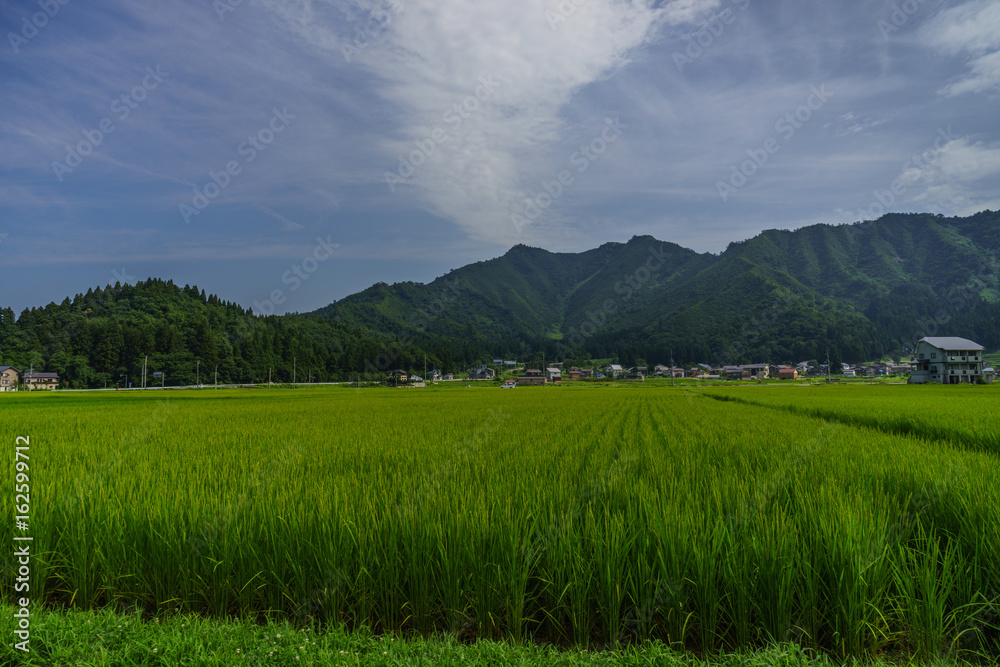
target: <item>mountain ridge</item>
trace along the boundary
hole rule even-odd
[[[813,225],[793,230],[768,229],[717,254],[698,252],[645,234],[577,253],[556,253],[519,243],[501,256],[456,268],[428,283],[378,283],[310,313],[262,316],[191,286],[155,279],[97,289],[15,315],[10,308],[0,308],[0,363],[53,370],[73,386],[98,386],[136,375],[144,361],[179,382],[194,382],[202,371],[218,367],[220,382],[259,382],[271,377],[289,382],[300,368],[311,378],[331,380],[380,375],[392,368],[436,367],[455,372],[497,357],[532,361],[561,359],[573,362],[609,358],[630,365],[667,362],[712,364],[799,361],[830,356],[850,362],[901,354],[922,335],[960,335],[997,350],[1000,343],[1000,212],[984,211],[962,219],[923,214],[892,214],[849,225]]]

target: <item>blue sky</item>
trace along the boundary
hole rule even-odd
[[[228,300],[276,312],[309,311],[379,281],[426,281],[461,265],[501,255],[516,242],[559,251],[578,251],[645,233],[710,253],[767,229],[874,219],[884,210],[962,215],[1000,207],[1000,2],[765,2],[761,0],[507,0],[497,3],[450,0],[230,0],[150,3],[41,0],[0,2],[0,266],[0,303],[19,311],[105,284],[154,276],[197,285]]]

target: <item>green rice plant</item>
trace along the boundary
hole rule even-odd
[[[953,387],[755,388],[724,402],[670,387],[577,387],[506,391],[467,389],[332,391],[328,389],[4,396],[0,439],[28,433],[38,445],[32,460],[33,603],[86,608],[109,606],[155,613],[178,609],[207,615],[326,623],[360,631],[539,641],[590,647],[657,640],[706,653],[793,641],[843,657],[912,650],[1000,655],[994,617],[1000,575],[994,565],[1000,545],[1000,464],[981,425],[995,388],[949,393]],[[903,433],[900,415],[935,428]],[[10,524],[0,526],[0,538],[13,538]],[[3,599],[16,597],[8,577]]]
[[[953,631],[958,609],[949,613],[948,603],[955,584],[957,548],[949,545],[942,549],[936,537],[931,537],[921,523],[917,527],[914,545],[899,545],[896,550],[895,558],[890,561],[896,588],[899,594],[896,598],[897,610],[905,624],[906,637],[913,646],[918,659],[927,660],[941,655],[947,647],[947,637]]]
[[[771,644],[780,645],[790,641],[795,615],[795,594],[800,588],[794,555],[803,551],[798,538],[798,526],[786,515],[777,514],[772,521],[765,524],[747,552],[747,560],[757,565],[757,575],[752,583],[761,630]]]

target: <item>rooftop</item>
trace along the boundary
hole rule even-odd
[[[984,347],[970,340],[958,337],[924,337],[917,342],[925,342],[940,349],[947,350],[984,350]]]

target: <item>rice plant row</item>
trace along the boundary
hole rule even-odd
[[[777,386],[708,388],[699,390],[714,398],[779,408],[793,413],[834,420],[853,425],[873,428],[889,433],[905,434],[927,439],[947,441],[960,446],[1000,454],[1000,385],[989,386],[928,384],[924,385],[855,385],[814,387],[794,386]]]
[[[86,608],[113,605],[152,612],[180,609],[213,615],[270,616],[395,632],[413,631],[596,647],[655,638],[697,651],[753,646],[789,640],[844,656],[899,649],[928,656],[956,650],[999,655],[996,609],[1000,588],[1000,498],[997,457],[910,436],[888,434],[667,389],[566,388],[478,389],[179,392],[162,394],[18,396],[4,402],[3,437],[32,436],[34,567],[30,591],[35,601]],[[876,408],[884,395],[855,389]],[[7,577],[4,598],[14,597]]]

